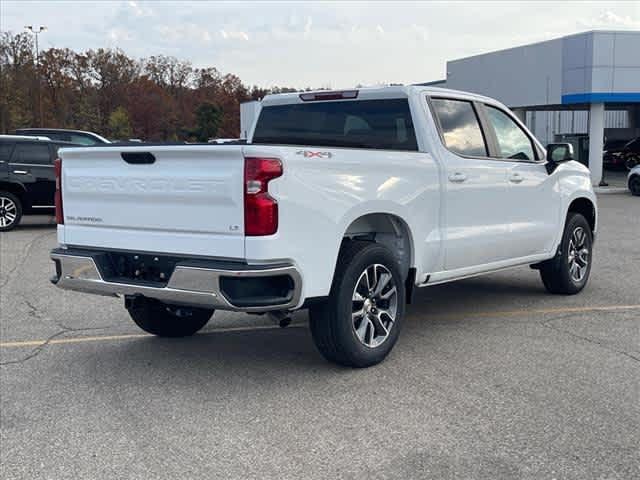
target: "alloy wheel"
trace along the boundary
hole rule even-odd
[[[569,243],[569,252],[568,256],[569,272],[571,278],[574,282],[579,283],[585,278],[589,264],[589,254],[590,252],[587,243],[587,234],[583,227],[578,227],[573,230]]]
[[[359,277],[354,289],[352,299],[352,323],[355,334],[359,341],[367,347],[372,348],[380,346],[388,338],[396,318],[398,310],[398,294],[395,281],[392,274],[388,268],[381,264],[374,264],[366,268]]]
[[[14,201],[7,197],[0,197],[0,227],[8,227],[12,225],[16,220],[18,212],[17,211],[17,207]]]

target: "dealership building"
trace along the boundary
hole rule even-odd
[[[603,148],[605,140],[629,140],[640,136],[640,31],[591,31],[555,39],[449,61],[446,66],[446,79],[421,84],[474,92],[498,99],[511,108],[543,144],[558,142],[573,143],[576,159],[589,166],[594,186],[603,181]],[[260,101],[241,104],[241,137],[246,138],[259,110]]]
[[[602,181],[602,156],[604,140],[631,139],[640,136],[640,31],[591,31],[551,40],[473,56],[447,62],[446,80],[428,83],[431,85],[474,92],[495,98],[512,108],[542,142],[566,141],[573,142],[578,159],[589,166],[595,186]]]

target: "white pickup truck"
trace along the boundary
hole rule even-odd
[[[269,314],[285,323],[293,310],[309,308],[311,333],[320,352],[330,361],[361,368],[384,360],[399,336],[405,309],[414,289],[522,265],[539,269],[545,287],[552,293],[575,294],[585,286],[590,272],[593,240],[596,230],[596,202],[588,170],[574,160],[568,144],[552,144],[545,149],[503,104],[482,96],[430,87],[408,86],[267,96],[246,145],[117,145],[60,150],[56,199],[59,247],[51,252],[57,270],[52,282],[65,289],[122,297],[133,320],[145,331],[162,336],[190,336],[205,325],[216,309]]]

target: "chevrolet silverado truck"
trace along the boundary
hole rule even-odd
[[[53,281],[60,288],[120,297],[134,322],[148,333],[169,337],[193,335],[207,323],[216,309],[267,314],[285,323],[295,309],[309,309],[310,331],[324,358],[345,366],[364,367],[383,361],[398,339],[406,309],[415,289],[528,264],[539,271],[546,290],[556,294],[574,294],[582,290],[589,278],[597,219],[596,200],[587,168],[573,160],[570,144],[542,145],[504,105],[492,99],[464,92],[417,86],[394,87],[272,95],[265,98],[246,144],[100,146],[60,150],[56,203],[59,247],[51,252],[56,271]]]

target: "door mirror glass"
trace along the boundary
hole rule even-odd
[[[570,161],[574,159],[573,145],[569,143],[552,143],[547,146],[547,160],[557,163]]]

